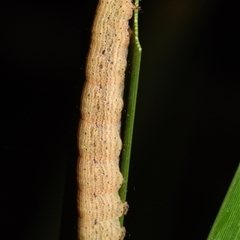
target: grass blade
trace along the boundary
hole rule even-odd
[[[119,192],[122,201],[125,202],[126,200],[127,189],[128,179],[130,160],[132,140],[134,121],[136,104],[138,85],[139,74],[140,70],[141,54],[142,50],[139,42],[138,35],[138,15],[139,9],[134,9],[133,28],[133,34],[131,44],[132,57],[131,62],[131,73],[129,91],[129,95],[127,103],[126,119],[123,140],[123,146],[121,158],[121,171],[124,178],[124,182]],[[135,6],[139,6],[139,0],[134,1]],[[124,218],[121,216],[120,220],[122,226]]]
[[[220,209],[211,230],[207,240],[239,240],[240,238],[240,163],[235,174],[227,193]]]

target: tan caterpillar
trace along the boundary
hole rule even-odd
[[[78,238],[81,240],[116,240],[123,239],[125,234],[125,229],[120,226],[119,217],[126,213],[127,204],[122,202],[117,192],[122,185],[123,179],[119,169],[119,157],[122,146],[122,142],[120,138],[121,117],[121,113],[123,106],[123,100],[124,80],[127,61],[127,55],[130,36],[129,31],[129,20],[132,16],[134,7],[131,0],[99,0],[92,31],[91,43],[86,66],[86,80],[81,101],[81,117],[78,134],[78,142],[79,154],[77,170],[78,190],[78,210],[79,214],[78,227]]]

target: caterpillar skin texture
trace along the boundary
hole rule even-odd
[[[123,106],[123,96],[125,72],[127,63],[127,55],[129,42],[130,38],[129,33],[129,20],[132,16],[134,7],[131,0],[100,0],[97,9],[92,29],[92,35],[90,48],[87,60],[86,71],[86,80],[81,101],[81,118],[78,133],[78,142],[79,154],[77,170],[78,190],[78,210],[79,214],[78,227],[78,238],[81,240],[116,240],[123,239],[125,234],[125,228],[120,226],[119,217],[126,213],[127,203],[123,203],[120,199],[118,191],[124,181],[119,169],[119,157],[122,146],[122,142],[120,138],[121,117],[121,113]]]

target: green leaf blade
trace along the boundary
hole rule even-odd
[[[213,225],[207,240],[239,240],[240,238],[240,163],[235,174],[224,200],[220,209]]]
[[[142,48],[141,47],[138,36],[138,14],[139,10],[137,7],[134,11],[133,32],[133,37],[131,43],[132,56],[131,63],[131,73],[129,90],[129,94],[127,104],[126,116],[124,133],[123,140],[123,147],[121,157],[121,170],[124,180],[121,188],[119,191],[120,199],[124,202],[126,201],[127,189],[129,171],[132,140],[133,131],[136,105],[138,86],[140,69]],[[139,0],[135,0],[135,6],[139,6]],[[120,219],[121,225],[123,225],[124,215]]]

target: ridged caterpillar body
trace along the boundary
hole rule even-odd
[[[78,227],[78,238],[81,240],[115,240],[123,239],[125,234],[125,228],[120,226],[119,217],[126,213],[127,204],[122,202],[118,194],[118,191],[124,181],[119,169],[119,157],[122,146],[122,142],[120,138],[121,117],[121,113],[123,106],[123,100],[124,80],[127,61],[127,54],[130,37],[129,28],[129,20],[132,16],[134,7],[131,0],[99,0],[93,25],[90,49],[88,55],[86,69],[86,80],[82,95],[81,104],[81,118],[78,133],[78,143],[79,155],[77,169],[78,191],[78,210],[79,214]]]

